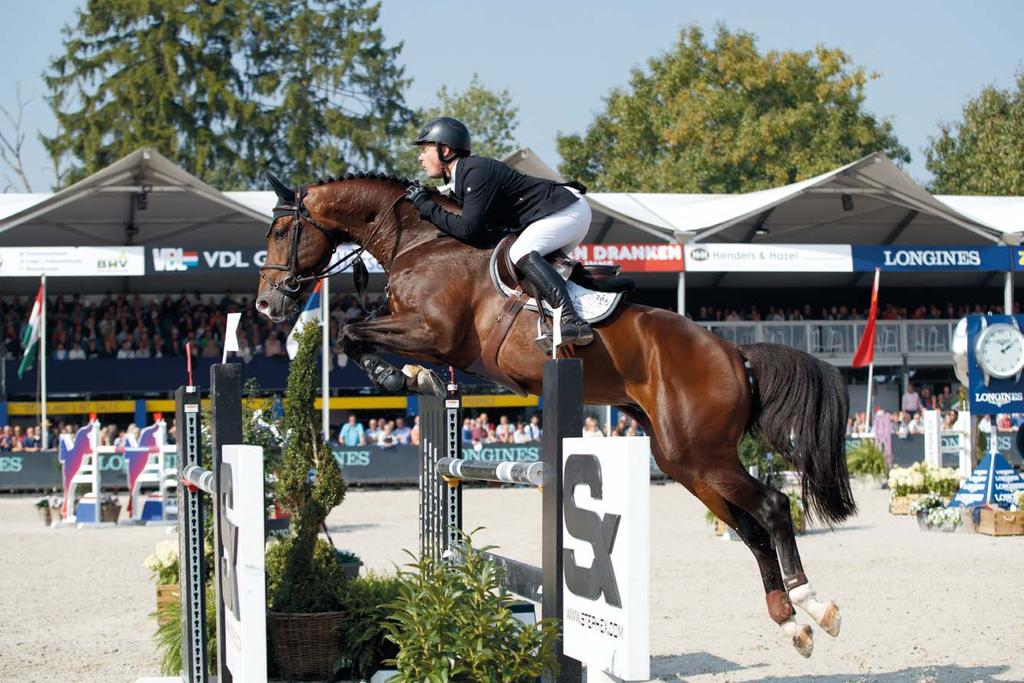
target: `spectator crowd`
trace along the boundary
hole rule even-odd
[[[486,412],[481,412],[477,417],[464,417],[461,432],[462,447],[477,449],[487,444],[521,444],[539,441],[542,436],[541,418],[537,413],[526,419],[511,418],[503,414],[494,423]],[[412,417],[412,427],[408,426],[404,417],[389,419],[384,417],[370,418],[364,426],[356,414],[351,413],[338,432],[337,444],[349,448],[374,445],[386,448],[401,445],[419,445],[419,415]],[[643,431],[636,421],[621,414],[616,425],[612,430],[603,429],[596,418],[586,415],[581,431],[583,437],[595,437],[644,436]]]
[[[866,320],[868,309],[842,305],[823,306],[783,307],[770,306],[764,309],[752,305],[745,307],[728,307],[700,306],[692,314],[693,319],[700,322],[787,321],[818,320]],[[970,314],[1001,313],[1005,310],[1001,305],[956,305],[950,302],[942,306],[936,304],[909,306],[898,306],[889,302],[880,308],[878,315],[879,320],[929,320],[948,319],[957,320]]]
[[[257,316],[249,298],[234,296],[230,293],[204,296],[197,292],[191,295],[143,296],[139,294],[110,294],[100,297],[84,297],[78,294],[47,297],[47,348],[53,360],[80,360],[98,358],[158,358],[184,356],[187,342],[194,357],[219,358],[222,353],[227,313],[241,312],[238,332],[239,354],[246,363],[258,355],[270,357],[286,356],[285,344],[292,323],[273,323],[264,316]],[[0,318],[3,322],[6,358],[19,358],[23,352],[21,342],[34,300],[29,297],[8,297],[0,297]],[[338,330],[348,320],[363,315],[354,296],[334,294],[331,298],[331,338],[340,341]],[[380,304],[383,299],[382,295],[368,302],[371,308]]]

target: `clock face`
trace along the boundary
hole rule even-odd
[[[983,370],[992,376],[1002,378],[1014,376],[1024,368],[1024,336],[1014,327],[1008,324],[1000,323],[987,327],[978,338],[976,350],[976,359]]]

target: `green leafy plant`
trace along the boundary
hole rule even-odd
[[[399,579],[394,576],[381,576],[372,574],[349,580],[343,584],[342,597],[344,620],[338,629],[340,674],[346,678],[368,680],[376,670],[382,668],[385,661],[396,657],[398,653],[397,645],[390,641],[384,625],[392,612],[387,606],[399,597]]]
[[[320,431],[320,417],[313,407],[319,379],[318,358],[321,335],[320,326],[306,325],[297,336],[299,350],[290,365],[286,401],[285,423],[287,439],[277,490],[279,497],[290,514],[291,537],[281,544],[279,552],[283,553],[282,566],[275,569],[277,579],[268,592],[272,611],[302,613],[336,611],[340,601],[334,587],[336,571],[340,579],[341,567],[335,558],[333,548],[318,539],[318,533],[331,510],[343,501],[346,489],[338,464]]]
[[[800,495],[795,491],[788,491],[786,494],[789,500],[789,510],[794,530],[799,534],[805,529],[805,517],[803,501]]]
[[[513,615],[510,606],[515,600],[502,590],[503,570],[482,553],[492,548],[474,549],[470,536],[464,535],[459,562],[450,566],[425,557],[398,573],[398,597],[388,605],[393,614],[385,625],[389,640],[399,647],[399,655],[385,663],[396,666],[399,672],[394,683],[414,683],[452,681],[484,681],[506,683],[532,681],[545,673],[556,671],[555,646],[559,631],[557,620],[543,620],[535,626],[526,626]]]
[[[848,472],[853,475],[887,476],[888,466],[883,452],[878,446],[873,439],[859,439],[857,445],[847,451],[846,455]]]
[[[180,601],[173,601],[163,605],[149,616],[158,620],[158,626],[154,639],[160,660],[161,673],[168,676],[180,675],[182,660],[181,608]],[[215,593],[212,586],[208,586],[206,590],[204,619],[206,632],[206,653],[209,670],[216,671],[217,655],[217,637]]]
[[[343,610],[345,577],[343,567],[336,559],[334,550],[326,540],[315,539],[311,561],[301,572],[294,571],[293,564],[297,537],[291,536],[271,543],[266,552],[266,567],[268,606],[271,611],[289,613],[311,613]]]
[[[786,468],[785,463],[774,455],[771,445],[759,435],[745,433],[739,442],[738,449],[740,461],[748,469],[755,465],[757,469],[757,479],[770,488],[780,488],[783,483],[783,472]]]

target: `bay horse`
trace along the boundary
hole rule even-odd
[[[833,637],[839,634],[841,617],[835,602],[818,600],[804,572],[795,540],[787,496],[752,477],[739,461],[738,444],[745,432],[758,433],[800,473],[808,512],[831,527],[856,513],[844,455],[848,397],[844,380],[834,367],[798,349],[774,344],[734,345],[675,312],[623,302],[612,315],[594,326],[595,342],[573,350],[584,362],[584,401],[613,406],[639,421],[649,438],[659,469],[693,493],[749,546],[761,572],[769,614],[805,658],[813,649],[813,628],[796,620],[795,603]],[[318,279],[327,274],[337,243],[354,242],[380,262],[387,277],[386,296],[390,314],[345,324],[341,332],[344,349],[357,362],[370,352],[384,351],[430,363],[449,365],[487,377],[480,355],[504,301],[488,276],[491,250],[461,243],[425,221],[403,195],[410,181],[375,174],[357,174],[290,189],[268,173],[279,199],[267,237],[267,258],[261,272],[256,309],[277,323],[297,314]],[[509,331],[496,359],[505,379],[492,372],[488,379],[508,385],[508,378],[538,396],[542,393],[542,366],[547,356],[533,343],[538,314],[523,309]],[[432,373],[416,370],[409,388],[430,390]],[[454,202],[438,194],[434,199],[451,212],[460,210]]]

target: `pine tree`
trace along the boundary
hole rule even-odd
[[[387,46],[378,24],[380,4],[361,0],[259,0],[255,3],[250,35],[246,38],[249,73],[254,96],[261,104],[258,139],[253,144],[267,150],[269,164],[286,176],[307,180],[322,175],[353,170],[391,169],[392,141],[402,133],[411,115],[404,102],[404,90],[409,81],[403,78],[404,69],[396,64],[402,45]]]
[[[363,0],[90,0],[65,30],[65,53],[52,60],[44,78],[49,90],[48,101],[58,120],[58,133],[42,140],[60,173],[56,185],[64,186],[98,170],[142,146],[151,146],[209,184],[225,189],[261,188],[266,168],[301,181],[346,170],[392,170],[389,152],[411,116],[403,101],[406,82],[397,60],[402,45],[388,46],[378,25],[380,5]]]
[[[42,140],[57,168],[64,168],[57,185],[69,184],[100,169],[140,147],[151,146],[206,181],[223,186],[238,185],[236,139],[251,106],[246,103],[244,85],[232,61],[241,43],[246,3],[241,0],[222,0],[215,3],[198,0],[165,0],[150,2],[127,0],[89,0],[85,10],[78,10],[75,26],[65,26],[66,53],[52,60],[44,79],[50,90],[48,100],[58,120],[58,133]]]

